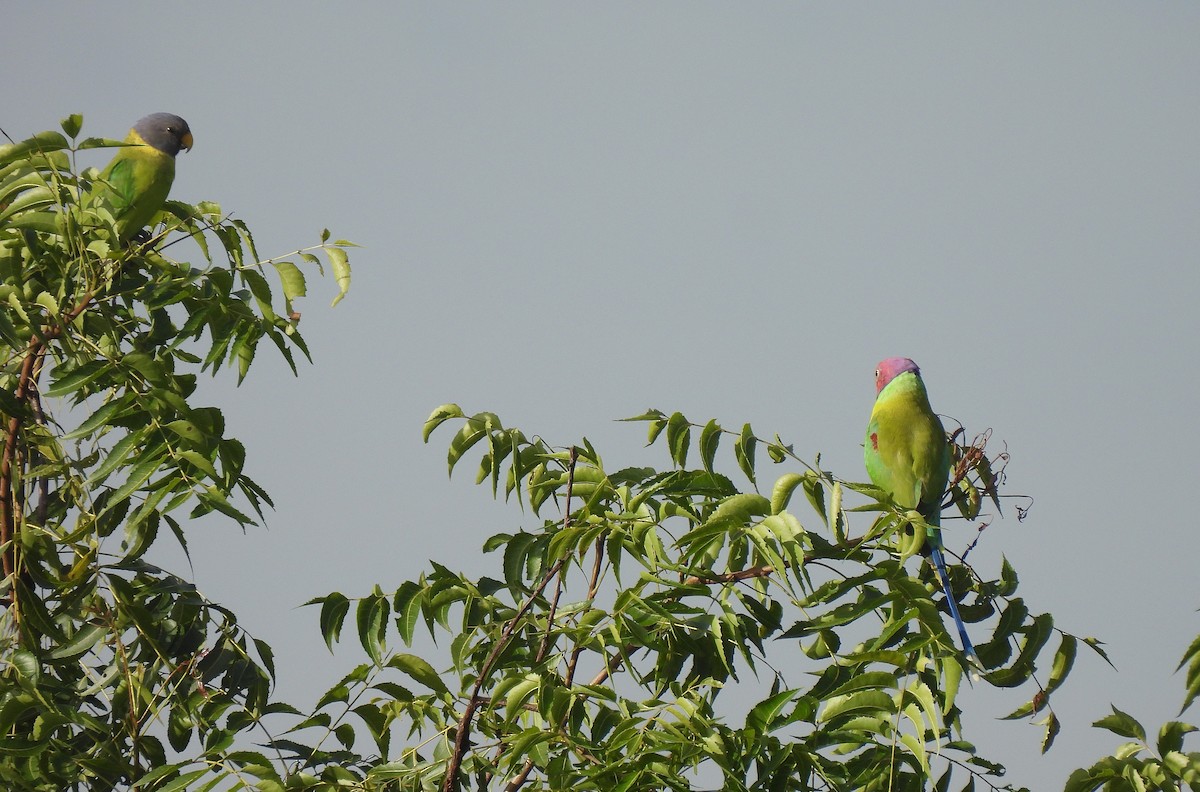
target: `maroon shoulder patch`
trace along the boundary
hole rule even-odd
[[[870,435],[870,440],[874,451],[878,452],[878,438],[877,433],[873,432]]]

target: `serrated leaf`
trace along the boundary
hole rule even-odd
[[[76,138],[81,130],[83,121],[82,115],[75,113],[67,116],[60,120],[60,127],[67,136],[72,139]]]
[[[94,624],[85,626],[77,632],[65,643],[54,649],[49,656],[53,659],[63,659],[76,656],[88,651],[108,635],[108,626]]]
[[[1147,740],[1145,731],[1141,724],[1131,716],[1115,707],[1110,705],[1113,713],[1091,724],[1097,728],[1102,728],[1120,736],[1137,740],[1143,743]]]
[[[674,412],[667,421],[667,440],[670,456],[673,463],[680,468],[685,468],[690,442],[690,425],[686,418],[679,412]]]
[[[1046,727],[1041,746],[1041,753],[1045,754],[1052,746],[1061,728],[1061,724],[1053,712],[1049,712],[1045,720]]]
[[[323,598],[320,616],[320,631],[331,654],[333,653],[333,645],[340,639],[340,632],[349,609],[349,599],[340,593],[334,592]]]
[[[346,295],[350,286],[351,274],[347,253],[342,248],[326,246],[323,250],[329,259],[332,266],[335,279],[339,289],[339,293],[331,303],[331,307],[337,305]]]
[[[827,723],[835,718],[852,714],[880,715],[889,717],[895,713],[895,703],[892,696],[879,690],[866,690],[857,692],[844,696],[829,697],[817,718],[817,723]]]
[[[110,371],[111,367],[107,361],[99,360],[93,360],[63,373],[61,377],[53,378],[51,386],[45,390],[44,395],[54,397],[65,395],[82,389],[87,385]]]
[[[1073,636],[1065,634],[1055,655],[1050,676],[1044,692],[1048,695],[1061,686],[1070,672],[1076,657],[1077,649],[1077,639]]]
[[[290,301],[298,297],[306,296],[306,282],[302,271],[293,263],[289,261],[272,262],[280,280],[285,300]]]
[[[410,654],[398,654],[388,661],[388,667],[397,669],[437,693],[448,694],[449,690],[431,665],[426,661],[418,656]]]
[[[703,468],[712,474],[716,452],[723,432],[718,423],[713,419],[708,422],[703,429],[699,441],[699,447]]]
[[[460,418],[466,416],[457,404],[449,403],[440,406],[435,409],[426,420],[424,424],[422,436],[423,442],[427,443],[430,436],[435,429],[447,420],[454,418]]]
[[[127,394],[120,398],[110,401],[99,408],[86,419],[75,429],[63,436],[63,440],[72,440],[87,436],[110,423],[125,410],[129,409],[133,401],[132,394]]]
[[[375,664],[380,666],[385,646],[385,637],[387,624],[390,617],[390,603],[376,587],[376,592],[360,600],[356,613],[357,630],[361,645]]]
[[[755,472],[755,450],[757,442],[750,424],[746,423],[743,427],[734,448],[736,458],[740,468],[752,485],[756,485]]]
[[[804,475],[790,471],[779,477],[773,486],[770,504],[771,514],[778,514],[785,510],[796,487],[804,481]]]
[[[393,602],[393,610],[396,615],[396,624],[402,640],[406,645],[411,645],[414,636],[415,628],[420,616],[423,600],[421,587],[415,581],[407,581],[396,591]]]

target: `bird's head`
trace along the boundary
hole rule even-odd
[[[173,157],[182,149],[191,150],[193,143],[193,137],[187,122],[179,116],[168,113],[155,113],[144,117],[135,124],[131,132],[145,144]]]
[[[906,358],[895,357],[883,360],[877,366],[875,374],[877,393],[882,391],[895,377],[903,373],[910,372],[919,376],[920,372],[919,368],[913,360]]]

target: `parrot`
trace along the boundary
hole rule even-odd
[[[877,395],[870,417],[864,445],[865,465],[871,481],[890,495],[900,508],[917,510],[927,524],[926,544],[938,575],[967,659],[975,669],[983,669],[958,611],[943,553],[940,527],[941,503],[947,485],[951,463],[950,447],[943,425],[932,409],[917,363],[907,358],[889,358],[879,363],[875,373]]]
[[[127,242],[145,227],[162,207],[169,193],[175,175],[175,157],[181,149],[192,150],[193,137],[187,122],[179,116],[161,112],[145,116],[136,122],[125,139],[126,146],[121,148],[104,170],[93,189],[93,198],[103,196],[115,216],[119,238]]]

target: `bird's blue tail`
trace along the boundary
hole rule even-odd
[[[950,612],[954,620],[967,660],[972,667],[970,670],[972,679],[978,679],[978,673],[983,667],[969,638],[964,624],[959,613],[951,585],[949,576],[941,548],[934,543],[930,543],[930,552],[940,579]]]

